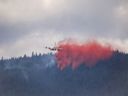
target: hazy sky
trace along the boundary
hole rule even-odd
[[[0,56],[8,57],[13,56],[19,56],[25,54],[23,53],[31,54],[32,51],[42,52],[43,53],[48,51],[43,47],[47,45],[49,46],[53,46],[55,42],[57,42],[66,38],[75,38],[79,40],[96,39],[98,39],[102,41],[106,41],[116,45],[117,46],[128,52],[128,0],[0,0]]]

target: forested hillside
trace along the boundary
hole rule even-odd
[[[99,61],[96,65],[92,67],[88,67],[84,64],[80,65],[78,68],[74,69],[73,70],[70,66],[64,69],[65,70],[61,70],[57,67],[56,60],[54,54],[34,54],[33,52],[31,57],[25,55],[22,57],[13,58],[9,59],[5,59],[1,58],[0,63],[0,96],[128,96],[128,91],[127,93],[128,85],[128,54],[122,53],[115,51],[112,56],[109,60],[105,60]]]

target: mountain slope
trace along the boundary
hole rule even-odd
[[[57,68],[56,61],[54,54],[35,55],[31,57],[24,56],[24,57],[15,58],[3,60],[3,58],[0,62],[0,95],[3,96],[127,96],[128,94],[127,90],[128,88],[128,54],[121,53],[117,51],[113,53],[113,57],[108,60],[104,60],[100,61],[93,67],[89,67],[85,66],[85,64],[80,65],[78,68],[74,69],[73,70],[70,66],[64,69],[65,70],[59,70],[61,69]]]

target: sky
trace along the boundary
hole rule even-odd
[[[84,41],[88,40],[95,39],[105,42],[107,42],[117,47],[125,52],[128,52],[128,17],[128,1],[126,0],[0,0],[0,57],[4,56],[6,58],[14,56],[20,56],[24,54],[31,55],[32,51],[37,52],[45,53],[50,52],[43,47],[48,46],[54,46],[55,42],[58,42],[65,39],[72,38],[78,40]]]

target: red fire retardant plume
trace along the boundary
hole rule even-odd
[[[70,66],[74,69],[78,67],[80,64],[84,64],[89,67],[91,67],[95,65],[98,61],[103,60],[109,59],[112,55],[113,51],[111,47],[106,45],[103,45],[95,41],[91,42],[90,42],[83,44],[68,42],[69,43],[62,42],[58,45],[58,49],[59,48],[61,49],[56,52],[56,56],[58,67],[62,70],[67,67]]]

